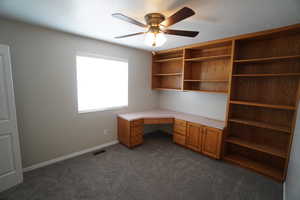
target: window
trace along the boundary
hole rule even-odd
[[[77,55],[76,59],[77,69],[77,86],[78,108],[79,113],[107,110],[115,108],[123,107],[128,105],[128,62],[123,60],[94,56],[82,56]]]

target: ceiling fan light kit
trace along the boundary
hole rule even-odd
[[[145,44],[149,46],[158,47],[163,45],[166,41],[167,40],[164,33],[160,32],[161,33],[155,33],[149,32],[145,34]]]
[[[165,19],[164,15],[163,15],[159,13],[150,13],[145,16],[145,20],[146,22],[149,27],[147,32],[145,35],[145,44],[149,46],[157,47],[161,46],[166,42],[166,38],[164,33],[162,32],[160,23],[164,21]]]
[[[141,27],[147,28],[147,32],[143,32],[135,33],[116,37],[114,38],[119,39],[138,35],[145,34],[145,44],[153,47],[157,47],[163,45],[166,41],[165,34],[181,36],[190,37],[196,37],[199,32],[195,31],[176,30],[168,29],[166,28],[185,19],[195,14],[195,13],[191,8],[184,7],[171,16],[167,18],[160,13],[150,13],[144,16],[147,25],[146,25],[131,18],[120,13],[116,13],[112,14],[112,16],[119,19]]]

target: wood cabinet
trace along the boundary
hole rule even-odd
[[[130,148],[140,145],[143,143],[144,124],[173,124],[173,142],[180,145],[211,157],[218,159],[220,158],[220,154],[222,135],[223,131],[215,128],[204,126],[200,124],[185,121],[185,120],[169,118],[147,118],[130,121],[128,121],[122,118],[118,117],[118,138],[119,142],[125,145]]]
[[[174,120],[173,133],[173,142],[183,146],[187,145],[186,144],[186,121],[177,119]]]
[[[200,92],[227,93],[229,76],[232,44],[232,40],[226,40],[228,41],[217,42],[206,45],[199,44],[199,45],[171,50],[161,51],[153,56],[152,73],[152,89],[161,90],[195,91]]]
[[[118,118],[118,138],[119,142],[125,145],[130,148],[140,145],[143,143],[143,125],[144,123],[142,119],[138,120],[130,121],[125,120],[119,117]]]
[[[201,125],[194,123],[188,122],[187,126],[187,130],[186,145],[189,148],[193,150],[201,152],[202,148],[201,149],[202,144],[202,140],[203,128]]]
[[[228,105],[227,122],[228,134],[226,134],[225,145],[224,160],[226,160],[270,177],[279,181],[284,181],[286,175],[289,159],[290,150],[296,118],[296,112],[299,100],[300,92],[299,84],[300,82],[300,25],[295,25],[270,31],[266,31],[262,34],[251,34],[250,36],[233,40],[232,72]]]
[[[153,56],[152,71],[152,89],[161,90],[182,90],[183,70],[183,51],[184,50],[180,49],[178,50],[170,51],[166,51],[163,53],[158,54]]]
[[[183,146],[187,145],[186,144],[186,136],[179,134],[175,132],[173,134],[173,142]]]
[[[222,131],[218,129],[207,127],[203,129],[202,136],[202,153],[209,156],[213,157],[217,159],[220,159],[221,148],[222,138]]]
[[[218,129],[204,126],[203,125],[189,122],[187,123],[186,136],[186,147],[187,147],[193,150],[214,158],[219,159],[220,159],[222,142],[222,137],[223,131]]]

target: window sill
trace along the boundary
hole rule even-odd
[[[126,106],[110,107],[109,108],[97,109],[93,109],[81,111],[78,111],[78,114],[83,114],[97,112],[110,111],[126,108],[128,108],[128,105]]]

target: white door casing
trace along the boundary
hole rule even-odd
[[[13,84],[12,73],[10,58],[9,47],[5,45],[0,45],[0,192],[5,190],[23,181],[23,176],[22,171],[20,149],[19,142],[19,138],[17,125],[15,104]]]

